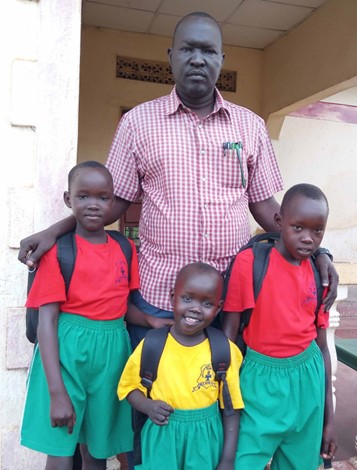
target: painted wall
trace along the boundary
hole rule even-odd
[[[298,27],[275,43],[265,49],[264,54],[263,114],[266,119],[270,114],[287,108],[287,113],[316,100],[320,99],[349,87],[356,83],[357,71],[356,51],[357,47],[357,0],[329,0],[313,15]]]
[[[0,32],[1,47],[0,52],[0,129],[3,158],[3,167],[0,173],[0,207],[2,218],[0,237],[0,420],[0,468],[6,470],[25,468],[31,470],[44,468],[45,456],[20,446],[19,431],[25,394],[27,370],[34,349],[25,336],[25,312],[24,305],[26,296],[27,270],[17,259],[20,240],[29,234],[40,230],[68,214],[62,201],[62,197],[67,172],[76,162],[77,123],[78,113],[81,0],[54,0],[50,2],[23,0],[4,0],[2,4],[3,22]]]
[[[84,26],[82,30],[80,95],[79,124],[79,141],[78,160],[96,159],[104,162],[110,146],[120,114],[120,107],[132,107],[142,102],[170,93],[172,86],[116,78],[115,74],[116,60],[116,54],[136,58],[155,60],[167,62],[167,50],[171,43],[170,38],[124,32]],[[263,52],[256,50],[225,46],[226,57],[224,68],[238,72],[236,93],[224,92],[224,98],[247,107],[258,113],[261,113]]]
[[[357,178],[357,152],[356,139],[357,125],[344,123],[287,116],[285,119],[279,140],[273,140],[273,144],[284,180],[286,189],[295,184],[305,182],[317,185],[323,190],[329,200],[330,212],[327,231],[323,244],[329,247],[337,262],[348,263],[357,263]],[[282,193],[276,197],[281,201]]]

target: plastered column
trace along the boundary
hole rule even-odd
[[[347,298],[348,294],[348,289],[346,285],[339,285],[336,300],[330,310],[329,319],[329,327],[327,331],[327,341],[329,349],[331,360],[332,377],[332,381],[333,403],[334,409],[336,409],[336,387],[338,387],[338,383],[336,383],[336,375],[338,364],[336,351],[335,344],[335,331],[338,327],[340,323],[340,315],[337,309],[338,302]]]
[[[62,201],[68,170],[76,163],[77,155],[81,7],[81,0],[44,0],[38,1],[16,0],[4,0],[2,6],[4,16],[0,36],[3,46],[0,50],[0,129],[4,163],[0,176],[0,206],[2,217],[0,236],[0,445],[0,469],[5,470],[19,469],[38,470],[44,467],[44,455],[29,450],[19,445],[19,431],[25,394],[27,369],[31,358],[33,346],[25,339],[26,267],[17,261],[19,242],[24,237],[47,226],[67,214]]]

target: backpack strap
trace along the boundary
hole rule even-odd
[[[249,248],[252,249],[254,257],[253,264],[253,282],[254,298],[256,302],[259,295],[262,285],[265,276],[268,268],[271,250],[274,246],[276,241],[280,238],[280,234],[277,232],[267,232],[252,237],[249,241],[240,251],[243,251]],[[243,337],[244,328],[248,326],[252,313],[253,309],[245,309],[241,314],[240,322],[237,339],[237,344],[243,355],[245,355],[246,347]]]
[[[253,247],[253,245],[257,242],[265,242],[269,244],[273,244],[278,240],[280,239],[280,233],[278,232],[264,232],[255,235],[248,240],[248,242],[238,251],[244,251],[245,249]]]
[[[26,307],[25,322],[26,320],[26,336],[29,342],[35,344],[37,341],[37,330],[39,318],[39,312],[38,308]],[[32,270],[28,270],[27,296],[29,293],[31,288],[34,281],[37,269]]]
[[[60,267],[61,272],[64,279],[65,285],[66,295],[67,295],[74,269],[77,251],[74,232],[69,232],[57,238],[57,257]]]
[[[255,302],[259,295],[262,285],[264,279],[268,268],[271,250],[276,242],[268,239],[266,243],[262,242],[255,242],[252,248],[254,257],[253,268],[253,278],[254,296]]]
[[[317,327],[317,321],[318,313],[322,304],[323,295],[324,291],[324,287],[322,286],[320,274],[312,257],[310,257],[310,260],[314,275],[316,287],[316,290],[317,304],[315,312],[315,321]]]
[[[224,280],[223,285],[222,300],[224,301],[226,297],[229,283],[231,275],[233,265],[236,257],[234,255],[234,257],[231,261],[228,267],[222,274],[223,280]]]
[[[141,383],[147,390],[147,395],[150,399],[150,394],[153,382],[157,379],[157,371],[159,362],[166,342],[169,331],[169,325],[164,327],[149,330],[146,334],[144,340],[141,357],[140,371]]]
[[[127,237],[122,234],[118,231],[114,230],[106,230],[107,234],[112,238],[117,241],[121,248],[125,256],[127,262],[128,270],[128,281],[130,282],[131,265],[132,259],[132,247]]]
[[[223,413],[227,416],[234,414],[233,406],[231,397],[226,379],[226,374],[231,362],[230,348],[228,339],[222,331],[212,327],[207,327],[205,331],[210,344],[212,367],[215,373],[215,380],[223,383],[222,393],[223,397],[224,407]]]
[[[157,379],[157,371],[160,360],[167,338],[169,330],[168,326],[149,330],[148,331],[145,336],[142,349],[140,369],[141,384],[147,389],[147,397],[150,398],[150,394],[153,382]],[[133,451],[134,457],[134,464],[139,466],[142,462],[141,441],[141,432],[144,425],[148,418],[147,415],[133,408],[132,409],[132,426],[134,433]]]
[[[57,244],[57,257],[62,275],[64,279],[66,293],[67,295],[74,268],[76,253],[76,245],[74,236],[74,232],[69,232],[59,237],[56,242]],[[27,307],[26,310],[26,337],[30,342],[35,344],[37,341],[37,331],[39,319],[39,309]],[[37,270],[29,271],[28,278],[27,294],[29,294],[31,288],[37,272]]]

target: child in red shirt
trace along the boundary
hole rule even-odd
[[[104,228],[115,202],[112,175],[100,162],[88,161],[76,165],[68,174],[68,190],[64,194],[64,201],[76,217],[75,241],[77,250],[74,270],[67,295],[57,256],[57,246],[52,247],[43,257],[27,300],[27,306],[39,309],[38,341],[30,369],[27,394],[21,431],[21,445],[48,454],[46,468],[72,469],[72,458],[77,442],[81,442],[81,454],[86,469],[106,469],[106,458],[132,450],[131,410],[127,402],[119,402],[116,395],[117,384],[131,351],[130,344],[124,321],[130,291],[139,288],[138,261],[135,246],[132,241],[132,262],[129,274],[126,258],[119,244],[107,234]]]
[[[328,203],[326,197],[318,187],[307,184],[299,184],[288,190],[282,202],[280,213],[275,215],[275,221],[281,234],[276,246],[271,250],[268,267],[259,296],[255,302],[253,288],[253,254],[251,248],[238,253],[233,266],[224,307],[223,330],[231,340],[236,342],[241,312],[247,309],[253,309],[249,324],[244,331],[244,340],[247,346],[247,352],[241,371],[241,387],[245,408],[241,413],[240,429],[236,464],[239,470],[263,470],[272,457],[271,470],[315,470],[319,464],[320,455],[326,459],[334,457],[336,449],[334,433],[330,359],[326,338],[326,329],[328,325],[328,314],[321,308],[316,318],[315,313],[317,302],[315,279],[309,258],[321,244],[328,217]]]

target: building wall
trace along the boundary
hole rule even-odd
[[[67,0],[44,2],[21,0],[4,0],[2,4],[3,21],[0,36],[2,46],[0,50],[0,130],[3,155],[3,167],[0,173],[0,208],[3,220],[0,235],[0,394],[0,468],[6,470],[25,468],[31,470],[44,469],[44,455],[29,450],[19,445],[19,430],[25,393],[27,370],[34,347],[25,338],[24,302],[26,297],[27,269],[17,261],[20,239],[69,214],[61,200],[68,170],[76,162],[78,114],[80,30],[80,0]]]
[[[273,140],[273,144],[284,180],[286,189],[295,184],[305,182],[317,185],[323,190],[329,201],[330,213],[325,238],[323,244],[328,247],[335,257],[335,261],[341,263],[357,263],[357,187],[356,183],[357,171],[357,147],[355,143],[356,139],[357,125],[344,123],[287,116],[278,140]],[[283,192],[276,197],[281,202]]]
[[[290,112],[312,102],[326,97],[357,84],[357,63],[355,59],[357,46],[357,2],[353,0],[328,0],[318,11],[299,26],[276,42],[266,48],[264,54],[263,116],[266,120],[271,114],[285,111],[285,115]]]

